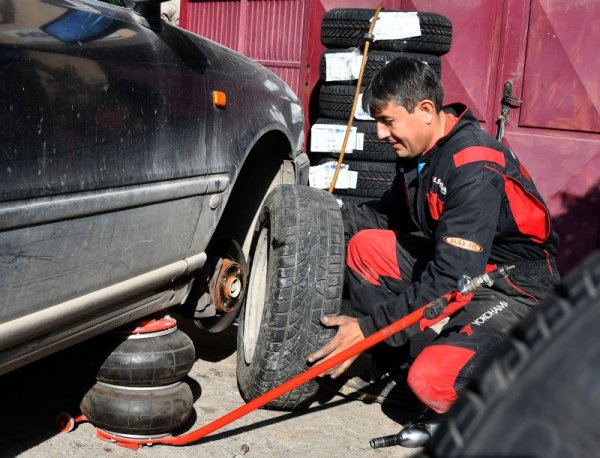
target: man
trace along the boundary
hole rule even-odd
[[[510,150],[484,132],[466,105],[456,104],[442,108],[442,89],[433,70],[419,61],[400,58],[389,63],[372,81],[363,95],[363,106],[376,120],[378,138],[388,140],[398,157],[398,172],[392,187],[380,200],[358,206],[344,205],[343,210],[346,231],[353,235],[348,245],[347,259],[352,316],[323,317],[322,324],[339,329],[330,343],[309,356],[309,362],[327,359],[436,298],[456,289],[458,280],[465,275],[473,277],[507,264],[517,265],[508,279],[498,281],[490,288],[481,288],[461,304],[451,303],[436,320],[426,320],[387,339],[384,343],[392,348],[410,344],[411,361],[407,383],[419,400],[437,414],[445,413],[455,401],[461,389],[510,328],[521,319],[559,279],[555,261],[559,239],[551,227],[549,213],[525,168]],[[339,377],[354,361],[348,360],[330,371],[331,378]],[[426,439],[431,428],[425,428],[422,437]]]

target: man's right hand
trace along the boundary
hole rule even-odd
[[[329,327],[337,326],[338,330],[333,339],[321,348],[308,356],[308,362],[312,363],[320,360],[324,361],[345,350],[365,338],[358,323],[357,319],[346,315],[329,317],[325,316],[321,318],[321,322],[324,326]],[[329,374],[332,378],[336,378],[345,372],[358,356],[356,355],[320,375],[323,376]]]

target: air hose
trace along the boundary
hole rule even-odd
[[[315,365],[284,383],[270,390],[246,404],[207,424],[195,430],[179,436],[170,436],[159,438],[133,438],[121,436],[97,429],[97,436],[103,439],[131,449],[136,449],[143,445],[161,444],[179,446],[190,444],[198,441],[213,432],[225,426],[260,407],[337,366],[352,357],[370,348],[397,333],[402,331],[415,324],[425,317],[435,318],[444,311],[435,300],[414,311],[393,323],[356,343],[339,353]],[[497,278],[506,278],[514,266],[502,266],[493,272],[484,274],[474,278],[464,277],[459,282],[458,289],[450,292],[445,296],[451,296],[450,302],[458,302],[473,291],[482,286],[491,286]],[[463,301],[461,308],[467,302]],[[385,441],[385,446],[391,442]]]

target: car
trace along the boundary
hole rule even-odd
[[[332,334],[318,325],[319,317],[339,310],[343,270],[343,231],[339,209],[332,195],[307,187],[309,162],[303,150],[303,109],[297,96],[285,83],[258,63],[222,46],[160,20],[160,0],[4,0],[0,9],[0,256],[0,375],[71,345],[157,313],[175,313],[211,333],[225,330],[239,317],[238,376],[243,397],[252,398],[306,368],[306,356]],[[316,390],[313,385],[274,403],[274,408],[294,408],[305,405]]]

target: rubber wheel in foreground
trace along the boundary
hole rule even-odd
[[[513,332],[488,365],[450,411],[429,445],[428,455],[436,457],[507,457],[550,458],[599,456],[600,444],[598,421],[600,417],[600,340],[598,336],[598,324],[600,320],[600,252],[596,252],[567,278],[553,295],[546,300]]]
[[[96,380],[115,385],[135,387],[141,386],[148,387],[160,386],[172,384],[184,378],[192,368],[195,360],[195,350],[192,340],[180,330],[176,330],[172,333],[156,337],[124,339],[106,358],[97,373]]]
[[[81,411],[94,426],[112,433],[142,436],[153,436],[170,433],[185,422],[190,416],[193,406],[193,397],[190,387],[183,382],[167,388],[151,390],[128,390],[96,384],[87,392],[80,404]]]
[[[450,49],[452,37],[452,24],[448,18],[438,14],[418,12],[421,30],[421,36],[398,40],[386,40],[374,41],[370,48],[374,50],[383,50],[409,52],[440,55],[447,53]],[[323,45],[329,48],[337,48],[360,47],[364,42],[364,34],[368,32],[371,19],[374,15],[375,9],[363,9],[349,8],[347,9],[333,9],[325,13],[323,17],[321,32],[321,40]]]
[[[344,239],[341,213],[334,197],[329,193],[304,186],[280,185],[269,194],[260,212],[254,242],[247,296],[238,327],[237,375],[240,392],[247,402],[280,385],[308,368],[306,360],[308,354],[325,344],[336,332],[332,329],[326,329],[320,323],[320,316],[339,314],[342,296],[344,263]],[[318,389],[317,383],[313,380],[269,403],[266,408],[288,410],[307,408]]]

